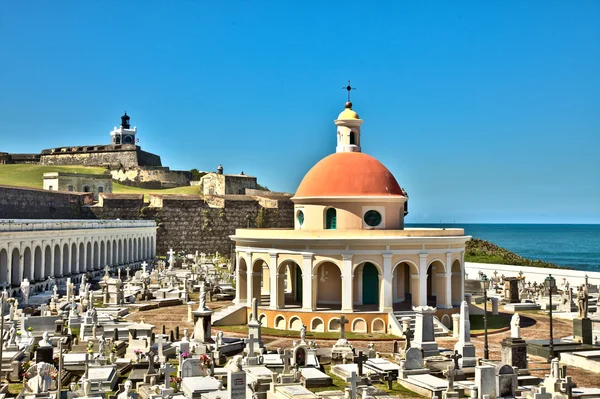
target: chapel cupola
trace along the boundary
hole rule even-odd
[[[115,126],[111,132],[111,144],[116,145],[120,145],[124,144],[135,145],[136,143],[136,138],[137,128],[135,127],[131,128],[130,121],[130,116],[129,117],[126,112],[121,117],[121,123],[119,129]]]
[[[360,130],[363,120],[359,118],[358,114],[352,109],[352,104],[349,100],[345,105],[345,109],[341,112],[335,122],[338,127],[337,130],[337,143],[336,152],[361,152],[360,139]]]

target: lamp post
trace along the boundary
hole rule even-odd
[[[549,351],[549,357],[548,361],[551,362],[554,357],[553,331],[553,324],[552,313],[553,309],[552,304],[552,294],[556,285],[556,280],[549,274],[545,281],[546,288],[548,289],[549,295],[549,306],[550,310],[549,315],[550,330]]]
[[[484,359],[489,360],[488,332],[487,323],[487,291],[490,285],[490,281],[485,274],[481,274],[481,281],[483,290],[484,298],[484,318],[483,316],[484,324]]]

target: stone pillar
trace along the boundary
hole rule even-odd
[[[278,281],[277,254],[270,253],[270,258],[269,266],[270,288],[269,286],[270,294],[270,303],[269,308],[275,310],[273,309],[277,309],[279,296]]]
[[[353,254],[342,254],[343,259],[342,262],[342,307],[341,311],[350,313],[353,312],[353,295],[352,272],[352,262]]]
[[[412,294],[411,304],[413,307],[417,306],[421,306],[419,304],[420,296],[419,291],[420,293],[419,275],[415,274],[411,274],[410,276],[411,280],[411,296]]]
[[[313,284],[316,277],[313,275],[312,266],[312,255],[303,255],[303,262],[302,273],[303,283],[302,306],[303,310],[312,311],[313,309]]]
[[[236,256],[235,262],[236,268],[236,279],[237,277],[236,286],[236,295],[233,301],[234,304],[239,304],[240,302],[241,288],[241,284],[240,284],[242,280],[241,278],[240,265],[240,259],[239,254],[236,250],[235,256]],[[247,270],[248,266],[246,263],[246,268]]]
[[[453,338],[457,338],[459,337],[460,327],[460,314],[456,313],[452,315],[453,328],[453,332],[452,334]]]
[[[472,295],[471,293],[467,293],[465,294],[464,295],[464,301],[468,303],[466,304],[471,304],[472,302]]]
[[[198,310],[192,312],[194,317],[194,336],[193,340],[196,342],[205,343],[213,343],[211,336],[211,324],[212,310]]]
[[[252,269],[253,271],[253,265],[251,262],[251,258],[248,259],[250,259],[250,263],[247,267],[247,299],[246,297],[247,306],[251,306],[252,304],[252,298],[254,294],[253,291],[253,274]]]
[[[495,383],[496,379],[495,372],[495,366],[487,365],[480,366],[475,366],[475,385],[478,389],[477,388],[478,399],[483,399],[485,395],[489,398],[496,398],[496,387]]]
[[[446,277],[445,284],[446,290],[445,294],[446,298],[445,297],[445,302],[448,308],[450,308],[453,306],[452,301],[452,252],[447,252],[446,255],[446,268],[445,273]]]
[[[435,341],[435,335],[434,331],[433,318],[436,308],[424,306],[414,307],[416,314],[416,318],[414,338],[412,342],[412,346],[423,350],[424,356],[435,356],[439,355],[439,351],[437,343]]]
[[[410,328],[411,320],[412,320],[411,318],[406,316],[401,318],[402,326],[402,330],[403,332],[408,330]]]
[[[427,307],[427,254],[419,254],[420,261],[419,266],[419,297],[418,306],[422,306]]]
[[[460,368],[467,367],[474,367],[477,362],[475,355],[475,346],[470,341],[470,331],[469,308],[469,304],[464,300],[461,305],[460,316],[460,324],[459,339],[454,348],[463,356],[459,361]]]
[[[499,302],[498,298],[494,297],[491,298],[492,306],[492,315],[497,315],[499,314],[498,307]]]
[[[381,289],[380,312],[393,312],[393,296],[392,283],[393,279],[392,272],[392,254],[383,254],[383,276],[381,284]]]

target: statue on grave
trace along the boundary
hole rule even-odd
[[[100,336],[99,340],[98,338],[99,349],[99,353],[101,357],[103,357],[105,353],[105,345],[106,341],[104,337],[102,336]]]
[[[199,302],[199,306],[198,310],[199,310],[203,311],[207,309],[206,306],[206,288],[204,283],[203,281],[200,285]]]
[[[306,327],[303,323],[300,330],[300,339],[301,343],[304,343],[306,338]]]
[[[184,342],[189,342],[189,333],[187,328],[185,328],[183,332],[183,336],[181,341]]]
[[[511,327],[511,338],[520,338],[520,317],[518,313],[514,313],[511,319],[510,325]]]
[[[49,334],[46,330],[42,335],[42,339],[38,342],[39,347],[51,347],[52,345],[49,338]]]
[[[16,329],[14,324],[13,324],[10,329],[8,335],[7,346],[17,345],[16,344]]]
[[[130,380],[126,380],[124,384],[124,390],[117,397],[117,399],[132,399],[133,397],[132,392],[131,394],[132,386],[132,381]]]
[[[583,286],[578,287],[578,291],[577,295],[578,301],[577,307],[578,305],[578,317],[582,319],[587,318],[588,308],[588,289],[586,285],[581,285]]]
[[[231,362],[233,372],[234,371],[241,371],[242,369],[242,361],[243,357],[240,355],[235,355],[232,360],[232,364]]]
[[[25,277],[20,286],[21,292],[21,297],[24,304],[24,305],[28,305],[28,299],[30,292],[30,284],[28,279],[26,278]]]
[[[58,299],[58,287],[59,286],[55,285],[53,287],[53,298]]]
[[[223,331],[218,331],[216,335],[217,340],[216,341],[218,345],[219,346],[223,345]]]
[[[50,374],[51,371],[56,371],[55,367],[45,362],[38,362],[27,371],[27,374],[35,373],[35,376],[29,379],[26,383],[26,389],[33,393],[45,393],[49,391],[51,387],[52,382],[52,378]]]
[[[454,365],[448,365],[447,370],[443,372],[443,375],[447,377],[448,384],[446,392],[453,392],[454,390],[454,384],[455,370]]]

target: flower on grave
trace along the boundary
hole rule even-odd
[[[20,332],[19,330],[16,334],[17,336],[21,336],[22,334],[21,330]]]
[[[33,327],[31,327],[31,326],[27,328],[27,331],[32,332],[34,330]]]
[[[187,359],[191,357],[191,353],[186,351],[181,353],[181,358],[183,359]]]
[[[111,347],[111,352],[114,353],[118,352],[117,351],[117,350],[114,346],[112,349]]]
[[[139,349],[135,349],[134,352],[136,355],[141,355],[142,353],[143,352]]]
[[[180,383],[182,380],[182,378],[180,377],[170,377],[170,382],[175,383]]]
[[[202,354],[199,359],[201,364],[205,367],[206,367],[210,366],[212,362],[211,363],[211,358],[205,354]]]

